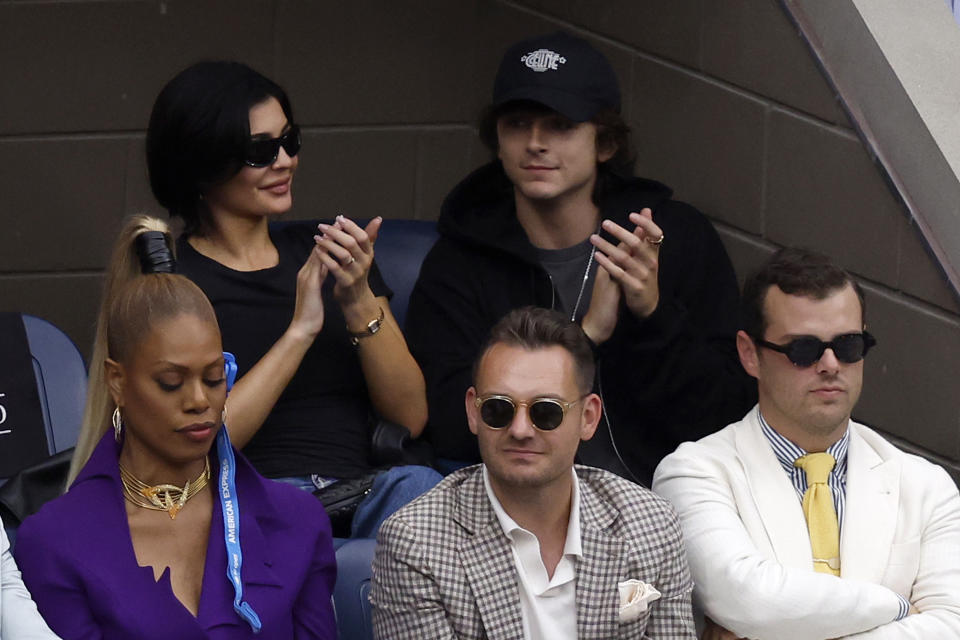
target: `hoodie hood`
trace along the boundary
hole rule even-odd
[[[532,248],[515,214],[513,186],[503,170],[500,161],[493,161],[475,170],[454,187],[443,202],[437,230],[442,235],[458,241],[508,252],[515,255],[530,256]],[[622,224],[626,222],[630,212],[649,206],[656,214],[657,206],[672,195],[672,189],[659,182],[637,177],[626,178],[604,171],[607,188],[600,205],[601,215]]]

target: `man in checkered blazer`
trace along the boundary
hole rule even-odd
[[[465,395],[469,427],[476,436],[484,463],[455,472],[434,489],[397,512],[380,527],[371,594],[375,637],[382,639],[534,639],[695,638],[691,609],[691,583],[676,515],[669,504],[645,489],[599,469],[573,465],[578,443],[591,437],[601,417],[601,399],[591,391],[594,372],[593,354],[581,328],[554,311],[529,307],[510,312],[495,328],[476,365],[473,385]]]

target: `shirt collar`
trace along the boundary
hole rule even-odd
[[[757,412],[762,430],[782,467],[791,474],[797,471],[794,463],[797,459],[809,453],[779,433],[768,424],[758,408]],[[849,428],[846,428],[842,437],[825,450],[835,458],[836,464],[832,472],[839,477],[845,477],[847,461],[847,453],[849,442]]]
[[[580,501],[579,482],[575,470],[571,467],[572,480],[571,505],[566,537],[563,554],[582,557],[581,533],[580,524]],[[501,527],[507,537],[512,540],[511,532],[519,530],[527,532],[506,513],[494,492],[490,483],[486,465],[482,465],[482,475],[485,489],[489,500]]]

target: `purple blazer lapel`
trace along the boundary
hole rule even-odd
[[[126,619],[154,620],[156,625],[153,630],[156,634],[188,640],[203,640],[207,637],[196,618],[182,605],[173,593],[169,569],[165,570],[158,580],[154,578],[153,568],[138,565],[130,533],[117,463],[120,447],[109,430],[101,440],[72,486],[84,484],[84,492],[89,491],[88,500],[98,504],[95,514],[86,513],[76,519],[77,525],[89,529],[77,535],[96,541],[90,548],[91,560],[110,581],[123,586]],[[162,616],[157,616],[158,611],[163,612]]]

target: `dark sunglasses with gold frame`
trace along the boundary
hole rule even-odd
[[[493,429],[502,429],[511,425],[515,417],[517,410],[521,407],[526,407],[529,419],[532,425],[542,431],[552,431],[561,425],[568,410],[581,401],[582,397],[574,401],[568,402],[559,399],[548,397],[536,398],[529,402],[519,402],[508,396],[502,395],[477,396],[474,400],[474,405],[480,409],[480,417],[487,426]]]

